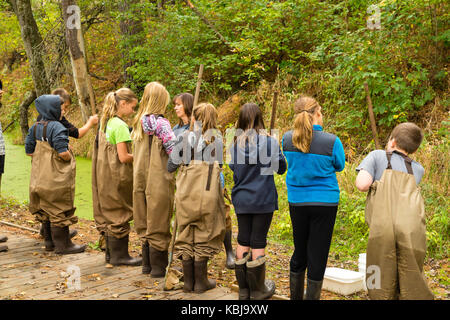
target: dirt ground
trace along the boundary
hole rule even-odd
[[[289,264],[291,248],[285,245],[278,244],[269,242],[266,250],[266,254],[269,258],[267,266],[267,273],[266,277],[275,281],[276,285],[276,294],[287,297],[289,297]],[[429,259],[425,265],[425,273],[427,277],[429,286],[435,295],[435,299],[449,299],[450,295],[448,279],[450,273],[448,260],[439,260]],[[41,226],[28,211],[26,207],[9,203],[0,203],[0,220],[38,230]],[[226,256],[224,250],[211,261],[208,268],[210,277],[216,279],[218,285],[231,288],[233,284],[237,285],[234,270],[225,269],[225,260]],[[78,231],[78,235],[74,238],[74,242],[88,244],[87,250],[103,254],[98,246],[98,241],[99,235],[92,220],[79,219],[78,224],[74,226]],[[322,290],[321,299],[326,300],[364,300],[368,299],[367,294],[363,291],[350,296],[345,296]],[[140,254],[141,244],[136,234],[133,230],[130,234],[130,254],[136,256]],[[334,261],[331,256],[328,261],[328,267],[337,267],[354,270],[357,263],[350,261]],[[38,239],[40,238],[38,233],[33,232],[8,226],[0,223],[0,235],[2,230],[9,230]],[[233,226],[233,246],[236,247],[237,227]],[[181,267],[180,261],[175,261],[175,265]]]

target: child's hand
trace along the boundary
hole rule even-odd
[[[90,116],[88,121],[90,122],[91,126],[94,125],[98,124],[98,115],[96,114],[92,116]]]

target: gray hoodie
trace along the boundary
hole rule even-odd
[[[61,117],[61,98],[57,95],[42,95],[35,100],[35,105],[38,112],[42,117],[42,121],[48,121],[47,130],[47,140],[51,147],[55,149],[59,153],[67,151],[69,142],[68,131],[59,121]],[[39,123],[35,123],[30,129],[25,141],[25,150],[27,154],[31,154],[35,151],[36,142],[33,131],[36,126],[36,139],[42,140],[43,136],[43,124]]]

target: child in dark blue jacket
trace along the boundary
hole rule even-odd
[[[247,299],[258,300],[270,298],[274,294],[275,286],[273,281],[265,280],[265,249],[267,242],[267,235],[274,211],[278,209],[278,196],[274,180],[273,173],[283,174],[286,170],[286,162],[276,139],[268,135],[265,130],[261,111],[255,103],[247,103],[242,106],[237,125],[236,140],[231,148],[231,161],[229,165],[233,172],[234,186],[232,190],[232,200],[238,220],[238,246],[236,251],[237,259],[235,267],[235,272],[239,287],[239,298],[243,300]]]

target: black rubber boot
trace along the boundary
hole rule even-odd
[[[265,266],[266,260],[265,256],[259,256],[256,260],[247,262],[247,277],[250,290],[250,300],[262,300],[270,298],[274,294],[275,290],[275,285],[274,281],[265,279]]]
[[[45,230],[44,232],[45,227],[44,224],[46,223],[41,223],[40,234],[41,237],[45,239],[45,233],[44,235]],[[69,237],[72,238],[76,236],[78,232],[76,231],[78,230],[74,229],[69,231]],[[50,251],[49,249],[48,251]]]
[[[142,244],[142,274],[150,274],[152,269],[151,266],[150,261],[150,257],[149,244],[147,240],[145,240]]]
[[[52,239],[51,226],[50,221],[47,221],[41,224],[42,227],[41,230],[43,233],[44,243],[46,252],[47,251],[53,251],[55,247]]]
[[[182,260],[183,272],[184,284],[183,288],[183,292],[192,292],[194,289],[194,259],[190,259],[188,260]]]
[[[235,273],[237,281],[239,288],[239,300],[249,300],[250,298],[250,291],[247,278],[247,269],[246,264],[248,261],[251,255],[249,252],[245,252],[243,258],[236,261],[235,266]]]
[[[150,276],[154,278],[157,278],[164,277],[166,272],[166,268],[168,264],[168,251],[159,251],[155,249],[149,245],[150,260],[151,270]]]
[[[304,289],[305,271],[297,273],[291,271],[290,274],[290,299],[293,300],[303,300],[304,293]]]
[[[107,251],[109,251],[110,259],[109,263],[115,266],[121,265],[138,266],[142,264],[142,258],[134,258],[130,256],[128,250],[129,236],[127,235],[124,237],[119,239],[111,235],[106,235],[107,243]]]
[[[63,227],[59,227],[51,226],[51,234],[52,238],[55,248],[55,253],[60,254],[74,254],[84,252],[86,245],[77,245],[72,242],[69,236],[69,226]]]
[[[106,263],[110,263],[110,252],[108,240],[108,236],[105,234],[104,236],[103,234],[105,245],[105,261]]]
[[[6,242],[8,240],[7,236],[0,236],[0,244],[2,242]]]
[[[235,255],[233,251],[232,244],[232,232],[233,231],[230,230],[226,231],[224,241],[223,241],[226,253],[226,268],[230,269],[234,269],[235,267]]]
[[[305,300],[320,300],[320,296],[322,287],[323,281],[315,281],[308,278],[307,279],[307,285],[306,289]]]
[[[194,261],[194,292],[197,293],[202,293],[208,290],[212,289],[216,287],[216,281],[211,279],[208,279],[207,274],[207,266],[208,260],[209,259],[205,258],[203,259]]]

